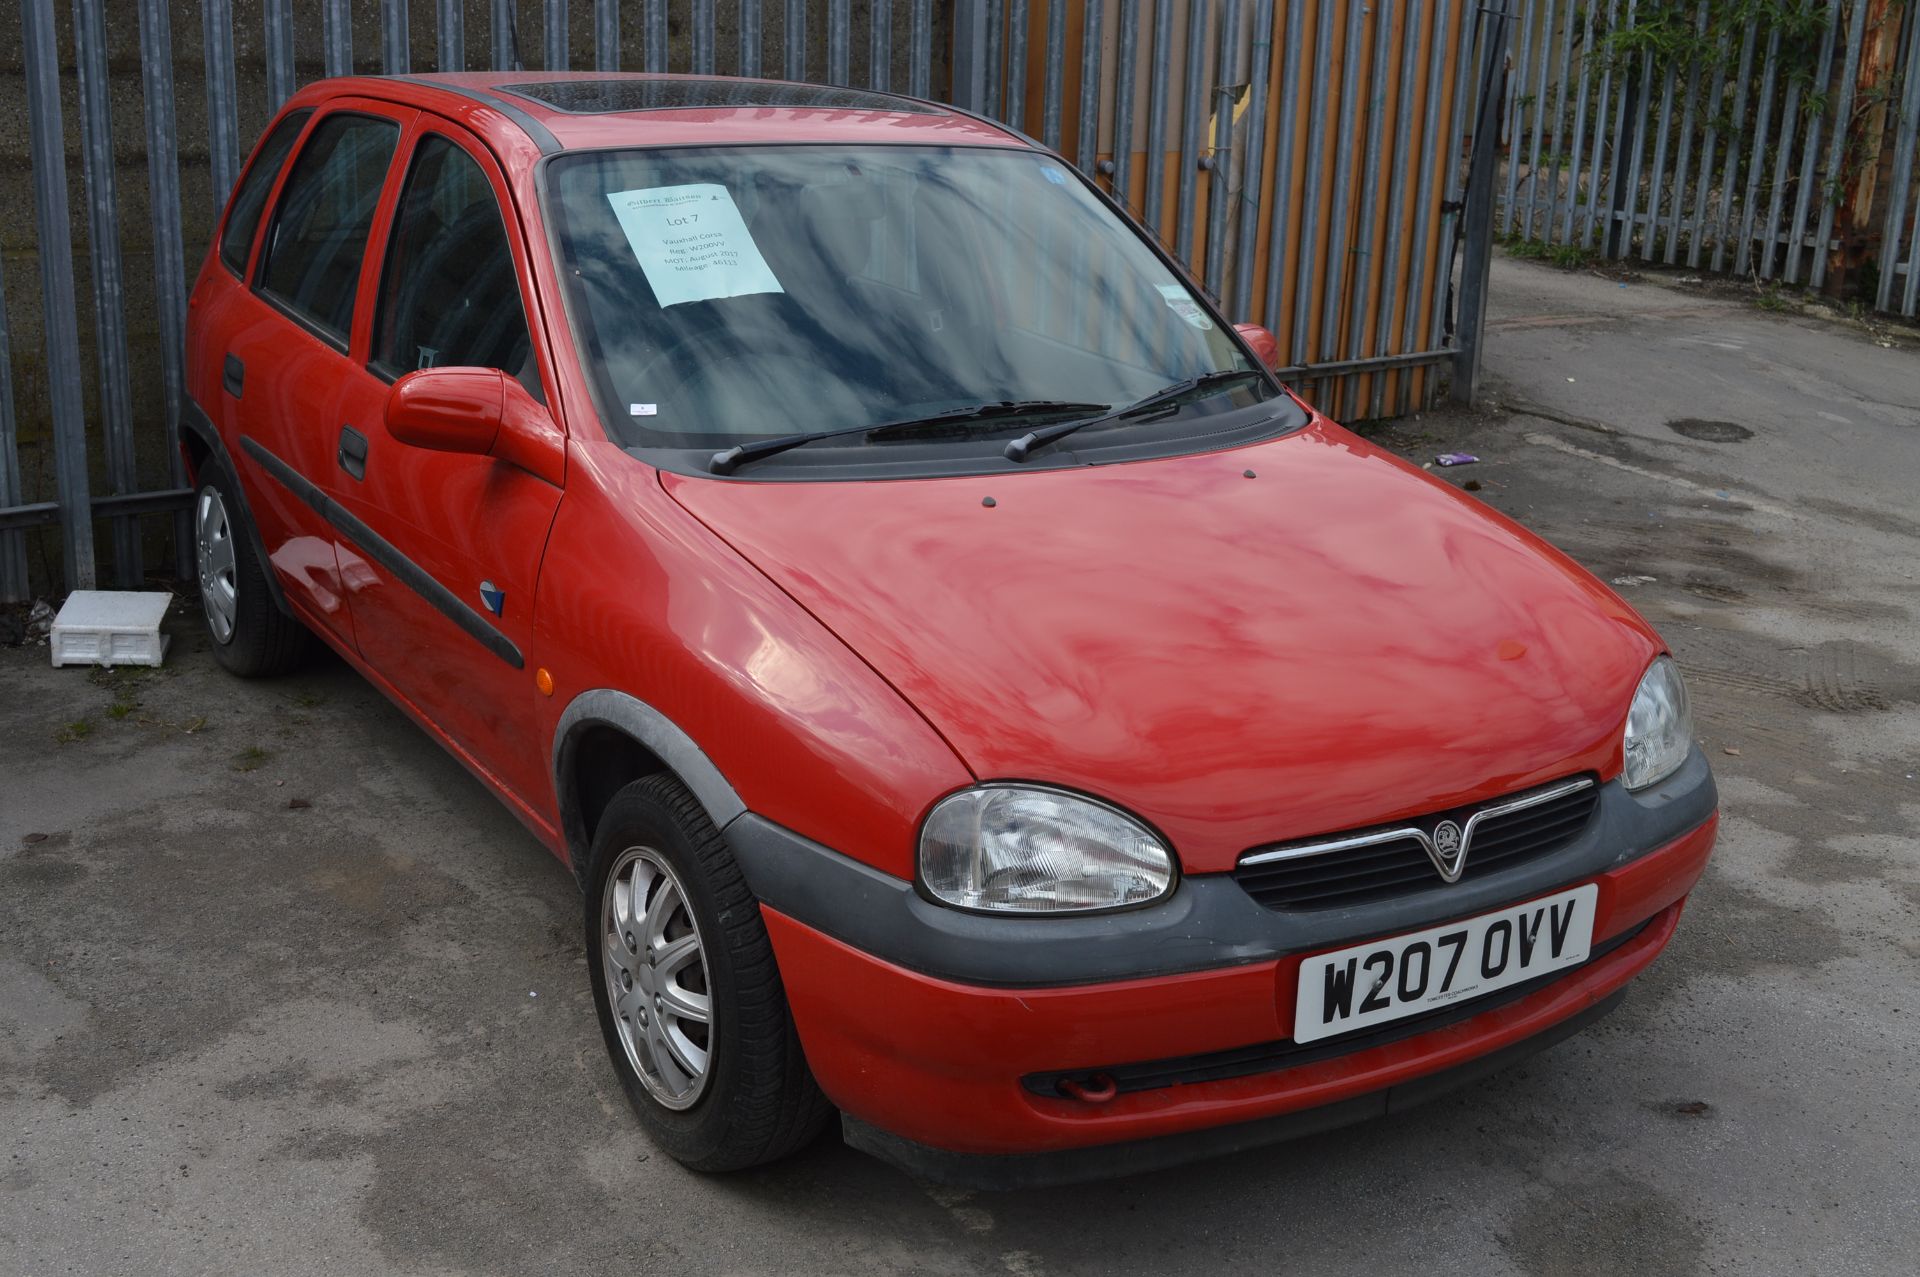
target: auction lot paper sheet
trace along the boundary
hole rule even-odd
[[[784,291],[759,250],[727,188],[720,183],[699,183],[666,187],[613,192],[608,195],[613,211],[662,308],[682,303]]]

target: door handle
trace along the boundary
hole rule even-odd
[[[349,425],[343,425],[340,432],[337,453],[339,467],[356,480],[364,479],[368,447],[368,439]]]
[[[225,355],[223,374],[223,385],[228,394],[236,398],[241,397],[244,378],[244,363],[232,353]]]

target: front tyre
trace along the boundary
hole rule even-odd
[[[230,479],[217,466],[209,465],[194,498],[193,521],[201,603],[216,660],[231,673],[249,678],[277,675],[295,668],[307,653],[310,636],[302,624],[279,609],[270,595],[265,573],[269,569],[258,560]]]
[[[719,1172],[771,1162],[801,1147],[818,1133],[831,1110],[807,1069],[757,903],[720,835],[694,797],[672,776],[656,775],[633,782],[615,794],[599,821],[593,842],[583,913],[595,1006],[615,1069],[643,1127],[671,1156],[694,1170]]]

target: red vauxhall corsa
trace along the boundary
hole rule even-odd
[[[921,1174],[1006,1187],[1142,1170],[1395,1110],[1554,1041],[1609,1010],[1667,942],[1714,843],[1718,802],[1677,671],[1652,628],[1600,583],[1524,529],[1317,415],[1273,379],[1269,336],[1232,327],[1151,239],[1055,153],[967,113],[886,94],[736,79],[498,74],[327,80],[290,100],[245,168],[191,296],[185,412],[205,615],[219,660],[242,676],[285,670],[317,634],[448,748],[579,876],[594,998],[613,1064],[651,1137],[689,1167],[719,1171],[773,1160],[809,1140],[836,1109],[847,1141]]]

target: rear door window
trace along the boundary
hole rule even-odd
[[[253,161],[234,193],[219,250],[220,259],[236,274],[244,276],[262,213],[272,186],[311,112],[298,110],[280,121],[260,146]]]
[[[274,214],[257,280],[260,291],[344,347],[350,326],[360,269],[384,181],[399,138],[399,124],[389,119],[343,113],[326,117],[317,124],[297,156]]]
[[[485,170],[466,151],[444,136],[428,133],[415,149],[391,236],[376,315],[372,354],[373,368],[391,378],[428,367],[466,366],[498,368],[519,380],[536,399],[542,397],[514,261],[499,203]]]

